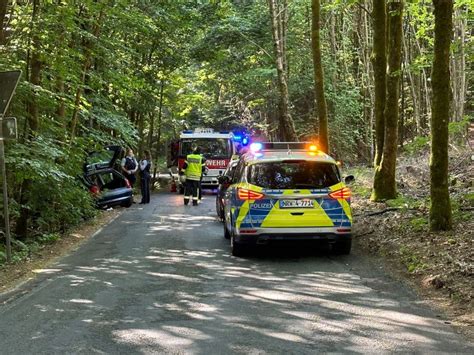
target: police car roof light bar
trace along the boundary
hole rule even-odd
[[[250,150],[252,153],[256,153],[261,151],[263,148],[263,144],[259,142],[255,142],[250,145]]]
[[[261,150],[282,150],[286,151],[290,150],[303,151],[311,150],[312,151],[317,151],[317,147],[311,142],[260,142],[258,143],[262,146]]]

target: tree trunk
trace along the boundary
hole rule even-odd
[[[138,139],[138,156],[140,160],[143,155],[144,148],[145,142],[144,125],[145,117],[144,119],[145,114],[141,112],[137,112],[137,119]]]
[[[158,115],[158,123],[157,121],[158,129],[157,140],[156,144],[155,153],[154,176],[156,177],[158,166],[158,158],[160,155],[161,142],[162,120],[163,98],[163,93],[164,85],[163,80],[161,81],[160,94],[159,108]]]
[[[375,157],[375,153],[374,134],[373,130],[374,124],[374,90],[372,90],[374,83],[373,69],[370,57],[370,23],[369,18],[370,12],[361,10],[363,17],[361,32],[361,37],[362,41],[361,56],[363,58],[364,70],[361,74],[362,81],[365,81],[364,86],[365,95],[368,99],[368,105],[366,102],[366,126],[367,138],[366,142],[368,151],[367,154],[367,161],[373,162]]]
[[[9,2],[9,0],[0,0],[0,45],[3,45],[5,42],[5,29],[4,31],[5,26],[5,22],[6,14]]]
[[[371,199],[377,201],[396,198],[397,193],[395,176],[398,138],[399,100],[401,64],[402,28],[403,1],[394,1],[389,3],[388,32],[388,61],[387,90],[386,103],[384,112],[385,122],[385,133],[382,159],[379,166],[376,167],[374,181],[374,187]]]
[[[435,29],[434,56],[432,72],[432,107],[431,126],[432,140],[431,144],[430,177],[431,186],[430,191],[431,198],[430,219],[430,226],[432,231],[444,230],[448,230],[452,228],[452,220],[450,198],[448,188],[448,128],[451,98],[449,65],[450,59],[450,47],[452,39],[452,31],[453,23],[452,19],[453,11],[453,0],[433,0],[435,19]]]
[[[295,141],[298,139],[296,133],[293,120],[289,112],[289,99],[287,79],[284,65],[286,53],[281,44],[285,41],[286,33],[283,33],[283,38],[281,38],[279,29],[283,28],[282,24],[278,22],[281,21],[281,17],[278,13],[278,8],[276,0],[269,0],[269,4],[272,23],[272,31],[274,43],[274,47],[276,58],[276,65],[278,81],[279,99],[279,139],[286,141]]]
[[[463,7],[459,7],[454,13],[454,18],[455,38],[457,50],[451,59],[451,78],[453,90],[453,97],[452,108],[453,112],[452,119],[454,121],[462,121],[464,117],[464,108],[466,97],[467,86],[466,73],[465,34],[466,28],[466,20],[465,17],[469,16],[463,14]]]
[[[40,0],[34,0],[33,4],[32,21],[32,26],[31,30],[32,36],[32,44],[30,64],[30,73],[29,81],[35,87],[40,85],[42,64],[40,58],[40,40],[38,34],[38,28],[37,23],[40,10]],[[20,239],[25,239],[27,236],[29,221],[29,210],[27,205],[32,182],[30,179],[25,179],[22,183],[20,197],[19,201],[21,206],[19,216],[16,222],[15,234]],[[39,109],[35,93],[32,94],[27,105],[27,120],[29,128],[26,134],[26,139],[33,139],[37,132],[39,127]]]
[[[155,118],[154,112],[152,112],[150,116],[150,126],[148,140],[148,148],[150,151],[151,152],[152,151],[153,141],[154,128]],[[163,80],[164,79],[160,80],[160,106],[161,108],[163,97],[164,88],[164,84]]]
[[[63,75],[58,75],[58,76],[56,80],[56,89],[58,94],[56,114],[59,121],[64,127],[66,126],[65,122],[66,112],[65,97],[64,99],[65,93],[65,87],[64,80],[62,76]]]
[[[70,144],[74,141],[76,134],[80,104],[82,97],[83,86],[85,85],[88,72],[92,65],[92,49],[95,43],[88,39],[84,39],[84,60],[81,75],[81,79],[78,87],[76,91],[73,111],[71,119]],[[102,24],[105,13],[105,5],[101,10],[92,30],[92,34],[95,38],[97,42],[100,33],[100,29]]]
[[[411,68],[410,69],[411,58],[410,54],[411,48],[407,44],[404,36],[403,35],[402,40],[404,52],[404,58],[405,62],[404,66],[408,69],[406,71],[408,79],[408,85],[410,92],[412,101],[414,122],[416,122],[415,130],[416,129],[415,135],[420,131],[420,121],[419,102],[416,89],[416,85]]]
[[[386,98],[386,72],[387,68],[386,47],[386,5],[385,0],[373,0],[373,51],[372,58],[373,62],[375,94],[374,98],[375,106],[374,112],[375,122],[375,155],[374,164],[376,168],[379,166],[382,158],[385,133],[385,120],[384,113]]]
[[[315,92],[316,101],[319,126],[319,148],[324,152],[329,153],[329,144],[328,125],[327,108],[324,90],[324,77],[321,56],[320,33],[320,0],[312,0],[312,49],[314,70]]]

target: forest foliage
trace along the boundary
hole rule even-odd
[[[272,30],[272,17],[267,0],[214,1],[52,0],[0,0],[0,70],[22,70],[23,75],[8,114],[18,118],[19,140],[6,145],[8,178],[13,224],[17,239],[35,238],[66,230],[95,214],[91,199],[78,180],[86,153],[111,143],[134,147],[139,152],[150,149],[159,167],[165,152],[166,142],[184,128],[213,127],[217,129],[243,127],[256,136],[279,139],[278,106],[279,91]],[[320,43],[331,151],[335,157],[351,164],[372,164],[375,152],[374,122],[375,94],[373,55],[372,1],[366,0],[321,1]],[[431,98],[431,68],[434,50],[434,18],[431,1],[406,1],[402,22],[403,31],[400,82],[398,145],[410,149],[417,142],[430,134]],[[280,0],[271,2],[284,7],[287,15],[283,22],[289,114],[294,122],[296,134],[300,140],[313,139],[318,133],[314,87],[313,54],[311,48],[311,0]],[[451,48],[451,86],[454,102],[451,112],[452,141],[465,142],[468,123],[473,120],[473,74],[474,50],[472,29],[474,6],[473,0],[455,0],[454,37]]]

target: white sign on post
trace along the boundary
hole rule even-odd
[[[0,140],[13,140],[17,139],[17,122],[15,117],[6,117],[8,118],[4,118],[1,120],[2,128],[1,133]]]

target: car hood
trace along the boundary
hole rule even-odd
[[[87,173],[91,171],[109,168],[113,168],[116,161],[121,156],[123,152],[123,148],[119,146],[106,146],[103,150],[90,152],[86,158],[84,164],[84,172]]]

